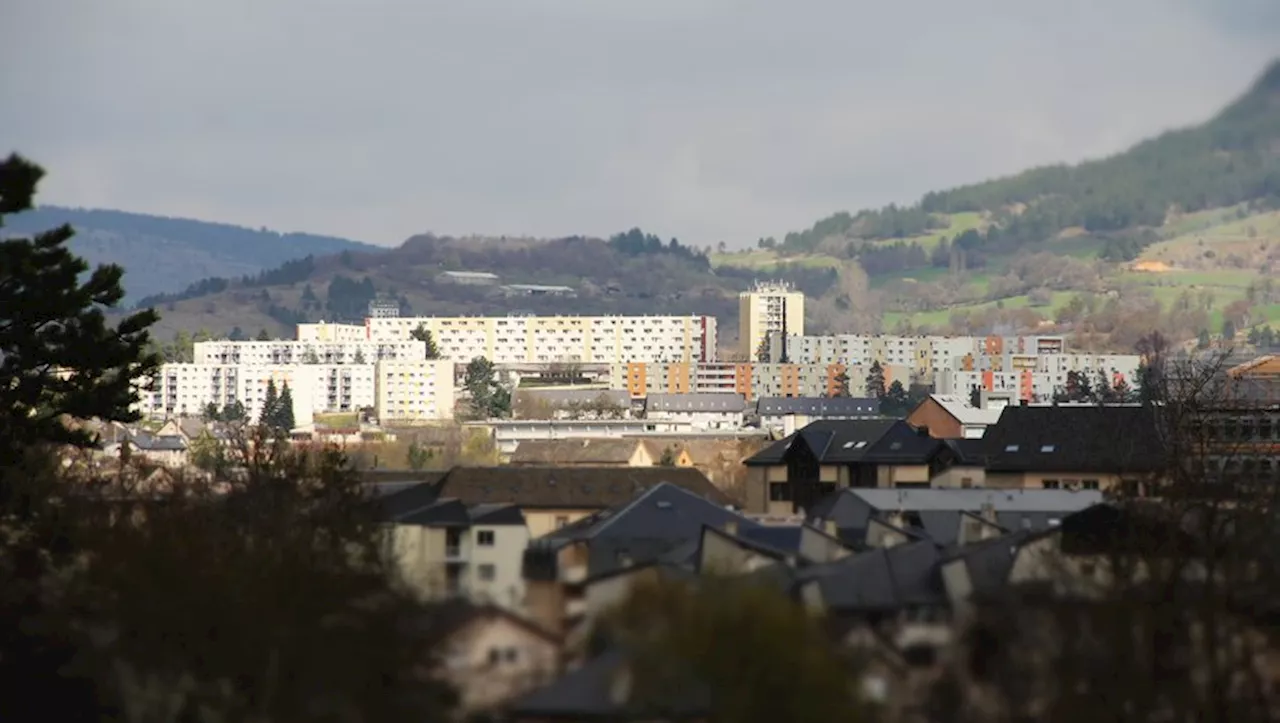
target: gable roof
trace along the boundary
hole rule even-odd
[[[641,444],[637,439],[568,439],[566,440],[530,440],[520,442],[510,457],[509,464],[625,464],[629,462]]]
[[[590,405],[600,402],[606,402],[617,407],[628,408],[631,404],[630,395],[624,390],[594,389],[560,389],[533,388],[517,390],[516,394],[521,397],[540,402],[544,402],[554,407],[563,407],[575,405]]]
[[[1016,406],[1006,408],[997,424],[988,429],[983,439],[988,457],[987,470],[1001,472],[1046,471],[1055,472],[1139,473],[1157,470],[1162,462],[1162,445],[1153,408],[1149,406],[1119,405],[1106,406],[1084,405]]]
[[[878,548],[833,562],[812,566],[798,574],[803,582],[816,581],[825,606],[836,612],[876,612],[891,611],[913,606],[945,604],[946,598],[938,568],[941,557],[940,547],[932,541],[924,540],[906,543],[889,548]]]
[[[829,416],[834,417],[879,416],[879,401],[874,398],[834,397],[761,397],[756,403],[756,414],[763,416],[772,416],[794,414],[816,417]]]
[[[646,399],[646,410],[651,411],[694,412],[718,412],[735,413],[744,411],[747,406],[744,397],[740,394],[728,392],[718,393],[661,393],[649,394]]]
[[[931,394],[929,399],[933,401],[960,424],[968,426],[989,426],[998,423],[1004,408],[992,409],[981,408],[970,406],[966,397],[954,394]]]
[[[507,525],[525,526],[525,519],[519,507],[508,504],[484,504],[468,506],[456,499],[438,499],[427,506],[390,519],[398,524],[434,527],[454,527],[467,528],[478,525],[495,526]]]
[[[439,496],[456,498],[469,505],[494,502],[509,503],[525,508],[610,508],[628,503],[639,493],[665,482],[721,505],[732,504],[732,500],[717,488],[699,471],[690,467],[569,467],[510,466],[504,467],[454,467],[439,483]]]
[[[885,418],[872,419],[820,420],[812,423],[761,451],[744,462],[748,465],[775,465],[784,463],[788,452],[796,439],[801,439],[823,464],[849,463],[859,461],[867,449],[882,437],[887,430],[900,420]]]
[[[157,435],[144,431],[139,430],[130,434],[129,441],[140,450],[147,451],[185,451],[187,447],[186,440],[180,435]]]
[[[862,461],[870,463],[891,464],[927,464],[939,451],[948,448],[942,440],[929,436],[927,427],[915,427],[901,420],[896,420],[877,441],[866,449],[862,456]]]

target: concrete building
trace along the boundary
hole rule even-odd
[[[436,283],[442,283],[462,285],[488,286],[497,284],[500,280],[499,276],[488,272],[444,271],[435,277]]]
[[[741,395],[734,393],[695,393],[691,394],[653,394],[646,397],[645,417],[650,420],[686,422],[696,429],[738,429],[743,426],[747,403]]]
[[[1064,355],[1066,345],[1063,336],[946,336],[846,335],[812,336],[771,332],[766,343],[768,362],[780,362],[784,359],[794,364],[822,364],[839,363],[852,366],[869,365],[876,362],[885,365],[909,367],[913,375],[927,383],[936,371],[953,367],[953,360],[967,356],[975,358],[1011,354],[1031,356]]]
[[[193,362],[199,364],[285,365],[298,364],[369,364],[385,360],[410,361],[426,359],[425,343],[407,338],[399,341],[290,341],[286,340],[264,341],[212,341],[198,342],[193,345]],[[346,329],[331,328],[323,331],[334,336],[347,336]],[[318,327],[322,325],[299,325],[299,336],[303,334],[302,326]],[[308,336],[321,330],[308,328]]]
[[[749,290],[741,292],[739,296],[739,344],[746,358],[757,360],[769,332],[777,332],[786,335],[804,335],[804,295],[786,284],[778,282],[766,283],[758,283]]]
[[[540,364],[563,363],[604,364],[634,361],[704,362],[716,359],[716,318],[704,316],[508,316],[504,317],[408,317],[367,320],[368,338],[374,342],[403,342],[419,325],[431,333],[441,357],[461,364],[482,356],[496,364]]]
[[[456,394],[453,362],[442,360],[419,360],[415,361],[385,361],[377,364],[375,386],[376,402],[375,407],[379,423],[436,421],[453,419]]]
[[[1102,378],[1114,387],[1122,381],[1131,389],[1136,388],[1141,359],[1136,355],[1057,354],[1037,355],[1023,354],[967,356],[951,360],[950,366],[934,372],[934,385],[936,393],[966,396],[974,389],[989,392],[1006,392],[1016,395],[1016,399],[1032,402],[1046,402],[1052,400],[1056,392],[1065,388],[1070,371],[1084,374],[1092,386],[1097,387]]]
[[[315,343],[321,342],[330,343],[353,342],[362,342],[368,340],[367,326],[360,324],[347,324],[321,321],[316,323],[305,323],[297,325],[297,341]]]
[[[735,393],[750,401],[766,397],[833,397],[846,392],[853,396],[863,396],[868,367],[848,367],[840,363],[821,364],[747,363],[720,362],[695,364],[683,363],[653,363],[634,362],[614,365],[610,368],[610,388],[628,391],[633,400],[653,394],[702,394]],[[911,383],[910,367],[889,365],[882,368],[887,385],[900,380],[905,387]]]

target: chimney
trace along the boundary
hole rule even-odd
[[[738,522],[735,518],[725,523],[724,530],[730,535],[736,536],[738,532]]]

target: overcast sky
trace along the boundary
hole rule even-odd
[[[340,235],[390,245],[418,232],[600,236],[634,226],[694,243],[742,245],[804,227],[833,211],[915,200],[926,191],[1019,170],[1029,165],[1108,154],[1161,129],[1201,121],[1243,90],[1280,49],[1280,0],[448,0],[0,0],[0,141],[48,168],[40,200]]]

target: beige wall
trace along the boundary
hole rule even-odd
[[[1068,483],[1076,483],[1079,490],[1084,488],[1078,484],[1086,480],[1094,480],[1098,482],[1098,489],[1105,492],[1118,485],[1121,479],[1120,475],[1103,473],[1057,472],[1034,472],[1016,473],[988,472],[986,476],[987,486],[992,488],[1009,489],[1044,489],[1045,480],[1054,480],[1058,482],[1061,489],[1068,489]]]
[[[753,571],[771,563],[772,559],[743,547],[725,536],[703,529],[700,566],[702,570],[723,574],[741,574]]]
[[[525,586],[522,572],[523,554],[531,537],[527,527],[513,525],[481,526],[472,527],[467,533],[471,537],[466,578],[464,582],[469,596],[475,601],[487,601],[511,610],[522,611],[524,606]],[[492,580],[482,580],[480,573],[480,565],[492,565],[495,573]],[[481,532],[493,533],[493,546],[482,546],[477,543]]]
[[[877,487],[890,488],[894,487],[899,483],[928,483],[930,479],[927,465],[878,465],[877,470]]]
[[[451,637],[446,648],[446,675],[457,688],[463,712],[472,712],[496,706],[551,680],[558,671],[558,648],[551,640],[504,616],[492,615],[473,621]]]
[[[574,509],[540,508],[536,509],[524,508],[523,512],[529,532],[530,538],[537,538],[552,532],[566,524],[571,524],[597,511],[593,509],[586,509],[578,508]]]
[[[947,468],[930,479],[930,486],[936,488],[981,488],[986,486],[986,473],[985,468],[976,466],[965,466],[958,465]]]
[[[445,569],[445,530],[413,525],[392,525],[388,531],[388,551],[403,580],[414,590],[425,598],[434,598],[446,593]]]

